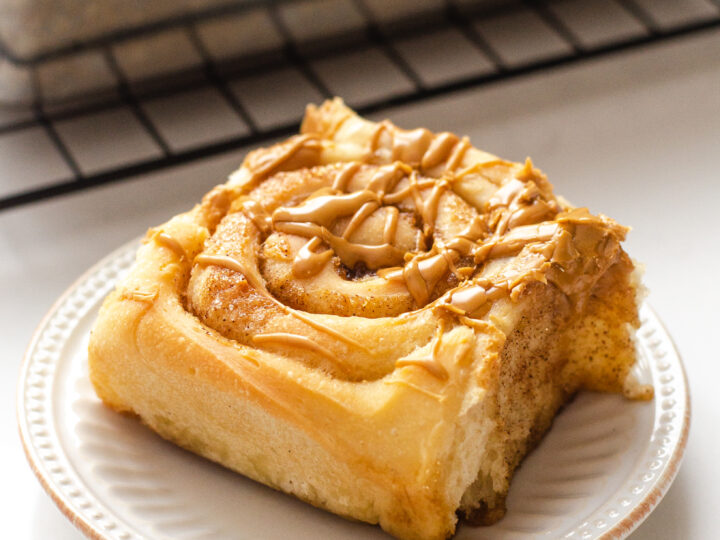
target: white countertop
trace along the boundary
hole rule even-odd
[[[476,145],[510,159],[521,160],[529,154],[565,197],[634,227],[626,246],[630,254],[647,266],[645,282],[651,291],[648,301],[664,321],[685,362],[690,381],[693,412],[691,431],[684,463],[669,493],[643,525],[631,536],[635,540],[665,538],[712,538],[717,536],[717,510],[720,506],[719,434],[716,411],[720,410],[720,361],[714,342],[720,291],[717,279],[720,266],[720,221],[717,217],[720,191],[720,33],[714,32],[518,79],[391,111],[385,114],[404,127],[424,126],[469,134]],[[0,461],[3,465],[0,507],[5,538],[76,540],[83,537],[59,512],[34,477],[24,457],[15,423],[15,385],[22,355],[36,325],[54,301],[85,269],[116,247],[189,206],[240,163],[244,150],[148,176],[51,200],[0,213],[0,325],[4,357],[0,366]],[[15,175],[0,159],[0,182]],[[39,150],[32,160],[44,160]]]

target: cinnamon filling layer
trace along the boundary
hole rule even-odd
[[[195,314],[223,333],[261,347],[298,347],[321,362],[331,362],[346,349],[377,355],[329,320],[319,320],[315,314],[358,316],[367,320],[400,315],[407,320],[429,309],[435,318],[473,327],[495,301],[505,297],[515,302],[528,282],[552,283],[580,308],[603,273],[619,260],[626,229],[604,216],[593,216],[585,209],[568,209],[554,197],[550,183],[528,160],[523,166],[494,158],[468,163],[469,141],[445,132],[435,135],[426,130],[401,131],[385,121],[377,125],[362,159],[324,166],[320,157],[330,144],[307,133],[269,149],[254,152],[245,162],[246,173],[237,196],[201,255],[193,260],[192,280],[207,279],[209,267],[229,270],[235,274],[221,292],[211,280],[210,292],[189,292],[189,306],[206,306]],[[311,338],[230,312],[241,303],[261,307],[268,322],[277,312],[341,343],[340,349],[319,345]],[[402,358],[395,367],[418,365],[442,380],[448,374],[433,361],[434,353],[428,358]],[[155,240],[185,258],[181,245],[160,233]],[[485,191],[467,188],[481,181]],[[437,336],[433,351],[440,346],[442,335]],[[230,310],[226,316],[219,315],[218,308]],[[231,325],[245,325],[235,332]]]

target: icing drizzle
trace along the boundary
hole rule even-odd
[[[344,342],[368,353],[371,353],[365,346],[345,335],[304,315],[300,312],[285,305],[273,297],[267,290],[262,282],[252,272],[245,268],[243,264],[231,257],[219,255],[213,255],[201,254],[196,257],[194,263],[201,265],[213,265],[225,268],[242,274],[250,286],[260,294],[271,300],[275,304],[288,314],[302,321],[313,328],[326,333]]]
[[[402,132],[388,122],[380,122],[370,136],[364,162],[351,162],[337,167],[331,183],[296,204],[275,208],[271,215],[261,203],[250,196],[236,207],[247,216],[264,238],[275,232],[303,237],[306,241],[293,257],[291,271],[297,279],[311,279],[328,266],[340,262],[350,270],[360,264],[384,280],[403,284],[419,309],[436,309],[473,328],[482,326],[479,319],[490,303],[512,293],[526,278],[545,280],[545,275],[528,273],[496,282],[479,276],[484,265],[492,260],[527,253],[537,257],[540,265],[555,265],[565,272],[580,256],[571,229],[577,224],[595,224],[622,240],[625,230],[607,218],[591,216],[586,210],[563,211],[562,206],[547,188],[548,183],[529,161],[522,167],[493,158],[473,162],[469,140],[446,132],[435,135],[424,129]],[[455,192],[455,184],[498,165],[508,167],[504,180],[490,179],[498,188],[482,205],[470,204],[477,213],[464,230],[442,241],[436,239],[436,223],[444,195]],[[195,258],[194,264],[219,266],[242,274],[251,287],[287,313],[315,329],[370,354],[363,344],[299,311],[286,306],[271,295],[257,272],[234,258],[221,255],[201,254]],[[294,137],[264,154],[259,152],[246,162],[251,174],[250,189],[304,149],[320,150],[322,145],[313,134]],[[396,367],[419,367],[442,382],[450,378],[447,370],[438,359],[446,326],[440,323],[428,358],[400,358]],[[281,332],[257,334],[251,339],[258,345],[281,345],[299,347],[335,361],[333,352],[304,336]],[[400,247],[399,222],[410,217],[420,230],[421,242],[411,251]],[[378,244],[355,241],[367,220],[381,218],[381,239]],[[188,258],[180,244],[163,233],[155,235],[157,242],[173,250],[183,259]],[[359,189],[351,189],[357,176],[366,173],[372,163],[380,163]],[[437,284],[449,279],[454,286],[444,294],[436,293]]]

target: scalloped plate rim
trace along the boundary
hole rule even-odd
[[[136,238],[125,243],[108,254],[80,275],[59,297],[51,306],[34,331],[23,358],[17,382],[16,413],[19,433],[25,455],[33,472],[46,492],[61,511],[81,533],[94,540],[110,540],[111,536],[104,532],[100,528],[86,512],[74,509],[61,489],[50,477],[46,464],[38,455],[39,449],[33,445],[29,432],[28,418],[24,415],[26,395],[24,390],[32,357],[36,351],[42,334],[47,328],[48,323],[56,316],[59,310],[84,283],[122,256],[132,252],[133,256],[142,239]],[[637,502],[623,518],[597,537],[603,539],[626,539],[648,516],[660,502],[669,489],[678,472],[685,453],[689,432],[691,416],[691,405],[690,392],[686,371],[681,357],[673,339],[664,324],[647,302],[643,302],[640,310],[646,312],[661,329],[677,361],[677,366],[682,376],[681,383],[686,397],[682,406],[684,413],[677,421],[681,423],[680,434],[658,478],[653,483],[652,487],[641,500]],[[659,399],[656,392],[655,399]]]

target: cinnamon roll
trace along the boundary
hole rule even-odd
[[[443,539],[454,533],[458,515],[481,525],[500,520],[513,471],[547,430],[559,408],[580,389],[623,393],[631,399],[651,399],[652,389],[636,382],[629,373],[635,361],[633,333],[637,325],[638,272],[621,245],[628,230],[608,217],[573,207],[555,194],[547,178],[529,161],[515,164],[474,148],[465,137],[366,121],[336,99],[307,109],[300,134],[273,146],[251,152],[226,184],[213,188],[194,209],[148,231],[132,271],[106,299],[92,333],[89,348],[90,375],[99,397],[113,409],[134,413],[161,436],[258,481],[340,515],[372,523],[403,539]]]

